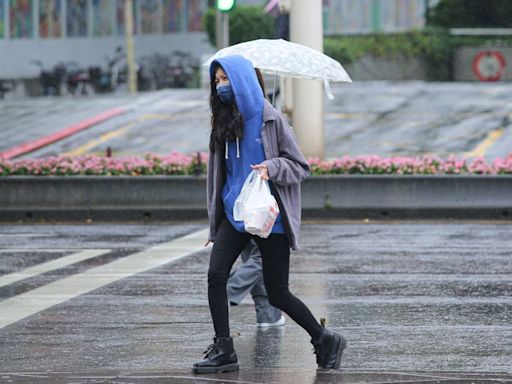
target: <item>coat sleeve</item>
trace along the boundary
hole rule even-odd
[[[262,163],[267,166],[270,180],[276,184],[285,185],[289,185],[302,182],[309,174],[310,168],[299,147],[293,131],[287,122],[281,115],[275,121],[275,127],[277,139],[277,145],[279,152],[279,157],[266,160]]]

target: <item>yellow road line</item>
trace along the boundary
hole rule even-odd
[[[472,151],[464,153],[466,157],[479,157],[484,156],[491,146],[495,144],[497,140],[499,140],[503,135],[505,130],[502,126],[501,128],[495,130],[489,133],[485,139],[476,147]]]
[[[366,119],[370,116],[372,116],[376,114],[377,113],[373,113],[369,112],[371,113],[325,113],[325,117],[331,119]]]
[[[158,114],[154,113],[141,115],[135,120],[115,130],[102,135],[97,139],[92,140],[85,144],[75,149],[62,154],[64,156],[78,156],[83,155],[97,146],[113,138],[119,137],[138,123],[147,120],[154,120],[169,121],[181,118],[200,116],[205,114],[208,112],[181,112],[183,113],[169,114]]]
[[[138,118],[142,121],[149,120],[169,120],[169,121],[190,117],[201,117],[207,114],[209,112],[205,111],[200,111],[202,112],[182,112],[166,114],[157,114],[159,113],[146,114]]]
[[[93,148],[113,138],[118,137],[125,133],[126,131],[134,126],[136,122],[131,122],[115,130],[102,135],[97,139],[92,140],[85,144],[71,151],[64,153],[63,156],[78,156],[82,155],[86,153]]]

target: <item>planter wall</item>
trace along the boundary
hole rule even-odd
[[[14,176],[0,178],[0,221],[51,220],[84,220],[88,219],[105,221],[148,220],[164,221],[190,219],[206,219],[206,181],[204,177],[179,176],[99,177],[72,176],[68,177],[34,177]],[[512,212],[512,176],[381,176],[351,175],[347,176],[326,176],[310,177],[302,184],[303,198],[303,217],[307,219],[328,218],[340,219],[386,218],[485,219],[511,220]]]
[[[416,80],[427,80],[426,69],[426,65],[424,60],[419,58],[403,58],[403,60],[397,60],[385,59],[372,56],[366,55],[351,64],[343,65],[353,81],[363,81],[382,80],[393,81]]]

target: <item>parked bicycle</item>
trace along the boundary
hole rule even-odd
[[[35,65],[40,69],[39,79],[39,83],[41,90],[41,94],[45,96],[52,96],[63,95],[67,93],[66,84],[66,68],[64,64],[60,63],[55,66],[50,70],[45,69],[43,63],[39,60],[31,60],[30,62]]]
[[[14,86],[13,81],[8,80],[0,79],[0,99],[3,99],[6,93],[11,92]]]
[[[95,66],[89,67],[88,72],[91,78],[91,81],[94,87],[97,92],[112,92],[116,90],[120,84],[127,82],[127,70],[126,57],[122,47],[118,46],[112,56],[105,56],[105,63],[101,66]]]

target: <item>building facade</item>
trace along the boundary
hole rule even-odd
[[[437,4],[440,0],[323,0],[324,12],[324,34],[329,35],[354,34],[362,34],[379,32],[388,33],[404,32],[413,29],[420,29],[424,27],[426,23],[426,19],[427,9]]]
[[[39,68],[34,65],[33,60],[40,60],[45,68],[50,68],[60,62],[74,61],[85,67],[91,65],[100,65],[114,54],[116,47],[125,45],[124,0],[0,0],[0,78],[25,78],[37,76]],[[208,0],[134,0],[134,25],[136,53],[138,58],[157,52],[167,55],[174,50],[184,50],[199,55],[212,50],[202,29],[202,18],[208,6]]]
[[[34,65],[34,60],[40,61],[46,70],[61,62],[73,61],[84,67],[103,64],[115,51],[116,47],[125,46],[124,29],[124,0],[0,0],[0,79],[19,78],[35,78],[41,69]],[[202,28],[202,18],[212,0],[133,0],[134,8],[135,50],[137,59],[155,53],[168,54],[175,50],[185,50],[197,57],[214,52]],[[425,9],[439,0],[323,0],[325,35],[354,34],[380,32],[397,32],[421,28],[425,25]],[[238,0],[236,4],[265,6],[269,0]]]

